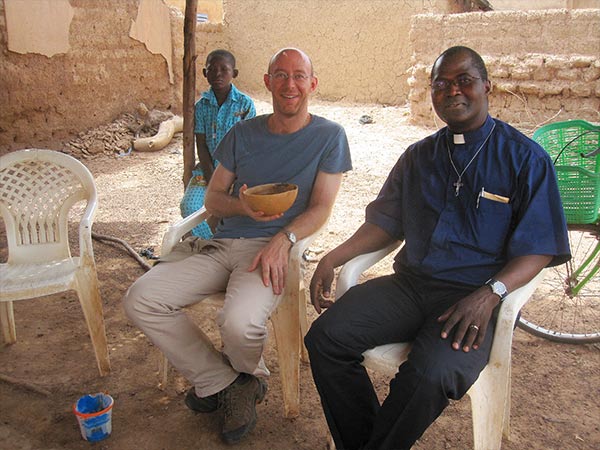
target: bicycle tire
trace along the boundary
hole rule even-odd
[[[522,310],[518,323],[518,327],[536,336],[557,342],[577,344],[600,343],[600,273],[598,269],[600,265],[600,226],[583,227],[570,224],[569,234],[572,256],[571,261],[548,269],[546,276]],[[592,258],[586,269],[573,282],[572,275],[590,255]],[[573,286],[587,276],[591,277],[578,292],[573,292]]]

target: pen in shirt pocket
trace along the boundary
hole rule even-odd
[[[479,203],[481,198],[485,198],[489,200],[507,204],[511,200],[507,197],[501,196],[497,194],[495,194],[485,191],[485,187],[482,187],[481,190],[478,195],[476,208],[477,207],[478,208],[479,207]]]

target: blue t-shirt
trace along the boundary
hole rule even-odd
[[[215,95],[212,88],[202,93],[201,98],[196,102],[195,109],[195,134],[204,134],[209,152],[212,156],[219,142],[234,124],[238,121],[255,117],[256,113],[255,107],[251,98],[245,94],[241,92],[232,84],[231,89],[227,98],[223,104],[219,106]]]
[[[269,115],[263,115],[252,119],[238,122],[222,140],[216,150],[215,156],[225,168],[234,173],[236,177],[234,182],[232,196],[238,197],[240,188],[244,183],[249,187],[269,183],[292,183],[298,185],[298,195],[292,207],[279,219],[267,222],[258,222],[247,216],[236,216],[223,218],[216,229],[215,238],[240,238],[269,237],[274,235],[297,216],[307,209],[312,192],[312,187],[319,172],[334,173],[341,173],[352,169],[351,160],[347,138],[344,129],[336,123],[315,115],[307,126],[294,133],[288,134],[274,134],[269,131],[267,123]]]
[[[460,282],[470,285],[481,285],[500,270],[510,260],[519,256],[543,254],[554,256],[551,266],[564,262],[570,257],[566,225],[552,160],[540,146],[506,123],[489,117],[480,129],[464,134],[465,144],[454,144],[452,134],[447,127],[409,147],[393,168],[376,200],[369,204],[366,211],[366,221],[377,225],[396,238],[405,240],[405,244],[396,257],[396,271],[406,267],[415,272],[438,279]],[[466,167],[461,180],[463,184],[457,197],[455,183],[459,177],[450,162],[449,151],[459,173]],[[482,150],[467,167],[482,143]]]

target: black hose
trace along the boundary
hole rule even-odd
[[[126,250],[140,265],[143,268],[147,271],[151,269],[151,266],[143,260],[133,248],[125,241],[121,239],[114,237],[110,236],[102,235],[92,232],[92,238],[93,238],[99,241],[108,241],[117,243],[123,246]]]

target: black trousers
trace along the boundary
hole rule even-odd
[[[449,399],[459,399],[466,393],[488,361],[496,318],[490,322],[485,340],[478,350],[472,350],[467,353],[451,349],[452,334],[445,340],[440,337],[442,325],[435,320],[449,307],[473,291],[474,287],[424,278],[411,273],[400,273],[371,280],[352,288],[314,322],[305,338],[310,358],[313,376],[330,430],[338,450],[396,450],[409,449],[449,403]],[[363,351],[380,345],[406,341],[414,341],[408,360],[400,366],[396,376],[391,380],[387,397],[380,405],[369,376],[361,364]]]

